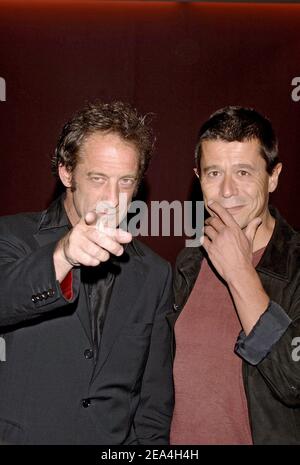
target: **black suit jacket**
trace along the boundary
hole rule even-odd
[[[30,213],[0,218],[0,334],[6,343],[6,361],[0,362],[0,441],[17,444],[163,444],[168,442],[173,399],[172,370],[170,351],[170,334],[165,315],[171,307],[171,266],[144,245],[134,240],[119,259],[114,258],[114,263],[118,270],[104,326],[98,357],[93,356],[88,297],[81,281],[81,268],[73,269],[73,296],[70,301],[66,300],[55,277],[53,254],[56,243],[68,230],[68,222],[61,200],[57,200],[43,213]]]

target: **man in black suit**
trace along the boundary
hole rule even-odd
[[[117,226],[124,215],[150,160],[153,146],[153,136],[147,118],[140,116],[128,105],[116,101],[111,104],[89,104],[64,126],[53,159],[53,168],[66,188],[66,193],[43,212],[22,214],[0,218],[0,332],[3,356],[0,362],[0,442],[18,444],[168,444],[173,398],[170,352],[170,335],[165,316],[171,305],[170,283],[171,273],[169,264]]]

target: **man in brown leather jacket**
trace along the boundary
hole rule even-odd
[[[276,209],[268,207],[269,194],[276,189],[282,165],[279,161],[277,141],[270,121],[251,108],[227,107],[214,113],[200,129],[196,151],[196,174],[199,178],[207,211],[210,215],[205,222],[202,246],[183,249],[177,260],[174,281],[175,296],[174,313],[168,316],[174,326],[176,349],[174,363],[175,407],[171,430],[171,444],[300,444],[300,363],[299,359],[300,313],[300,235],[289,226]]]

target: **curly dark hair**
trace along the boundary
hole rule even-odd
[[[207,121],[202,126],[198,134],[197,143],[195,153],[195,160],[197,168],[200,169],[200,162],[202,151],[202,142],[205,140],[220,140],[230,142],[236,141],[241,142],[257,139],[260,146],[260,152],[266,163],[266,170],[270,175],[274,168],[279,161],[278,148],[278,142],[270,120],[252,108],[246,108],[239,106],[228,106],[213,113]]]
[[[104,103],[100,101],[87,103],[82,110],[78,111],[64,126],[60,135],[51,164],[53,174],[58,178],[58,166],[64,166],[72,173],[77,165],[78,158],[78,154],[87,137],[97,132],[112,133],[118,134],[122,139],[135,145],[139,155],[139,164],[138,183],[142,179],[147,169],[153,153],[155,139],[151,125],[152,114],[138,115],[137,110],[127,103],[117,101],[110,103]]]

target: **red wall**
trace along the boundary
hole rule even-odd
[[[271,118],[280,140],[280,153],[285,166],[278,192],[273,195],[272,201],[295,227],[300,228],[300,212],[298,208],[298,195],[300,131],[300,102],[294,102],[291,97],[293,77],[300,76],[300,5],[223,4],[115,2],[110,3],[92,2],[18,2],[13,1],[0,3],[0,76],[5,78],[7,89],[6,102],[0,102],[1,167],[0,178],[0,214],[43,209],[53,196],[55,184],[51,177],[49,162],[60,128],[67,118],[87,100],[97,98],[105,100],[122,99],[133,103],[142,112],[152,111],[156,114],[155,127],[158,138],[157,152],[149,171],[146,192],[148,200],[187,200],[195,191],[193,180],[193,152],[196,133],[202,122],[216,109],[228,104],[253,106]],[[154,249],[172,261],[184,242],[184,238],[144,238]]]

